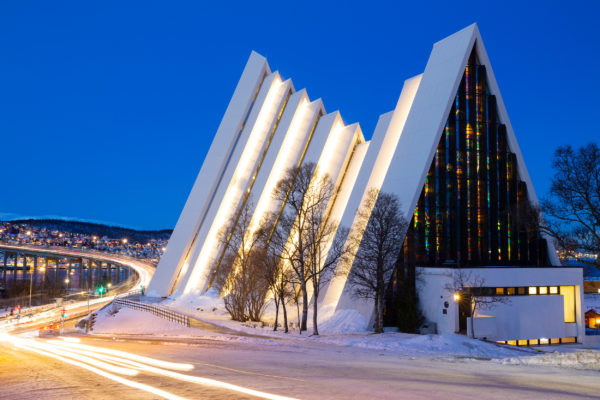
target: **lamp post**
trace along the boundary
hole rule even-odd
[[[45,288],[45,266],[43,266],[39,268],[39,270],[42,274],[42,292]],[[44,300],[43,298],[42,301]]]
[[[30,283],[29,300],[29,308],[31,308],[32,296],[32,290],[33,272],[33,264],[32,267],[30,269]]]

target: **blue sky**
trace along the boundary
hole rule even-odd
[[[128,1],[81,2],[7,1],[0,4],[0,179],[0,216],[33,216],[56,215],[147,229],[174,227],[251,49],[266,56],[272,68],[293,79],[296,88],[307,88],[310,99],[322,98],[327,111],[340,110],[346,123],[358,122],[369,139],[379,115],[394,108],[404,80],[423,71],[433,43],[477,21],[538,197],[548,192],[552,152],[560,144],[579,146],[600,139],[599,77],[600,51],[599,2],[503,1],[449,2],[445,1],[399,2],[252,2],[228,3]]]

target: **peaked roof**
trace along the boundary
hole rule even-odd
[[[406,211],[405,217],[410,220],[424,185],[426,176],[432,162],[459,86],[469,57],[474,47],[481,64],[486,67],[488,88],[492,94],[496,96],[497,108],[499,122],[506,125],[508,146],[516,156],[520,178],[527,184],[529,200],[534,205],[538,205],[538,200],[510,121],[477,25],[473,24],[434,44],[411,108],[401,133],[396,150],[383,184],[381,190],[396,193]],[[555,265],[560,265],[551,241],[548,241],[550,261]],[[400,112],[397,108],[394,113]]]

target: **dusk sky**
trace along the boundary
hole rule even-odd
[[[558,145],[580,146],[600,139],[600,41],[600,2],[506,1],[449,2],[445,1],[383,2],[371,1],[330,3],[320,2],[212,2],[209,8],[200,2],[148,1],[59,2],[5,1],[0,7],[0,143],[1,161],[0,218],[55,216],[102,222],[143,229],[173,228],[188,195],[251,50],[266,56],[272,69],[293,80],[296,89],[306,88],[311,100],[322,98],[327,112],[339,110],[346,123],[359,122],[367,139],[371,138],[378,116],[394,108],[404,80],[424,71],[433,43],[477,21],[514,129],[538,196],[543,198],[549,187],[552,153]]]

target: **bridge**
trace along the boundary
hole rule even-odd
[[[0,243],[0,285],[6,289],[12,286],[27,286],[29,293],[35,288],[41,291],[52,293],[55,298],[57,294],[64,295],[82,288],[88,290],[102,284],[110,284],[117,291],[127,290],[132,287],[146,286],[150,280],[155,268],[152,264],[125,256],[105,253],[89,250],[54,247],[31,246]]]

